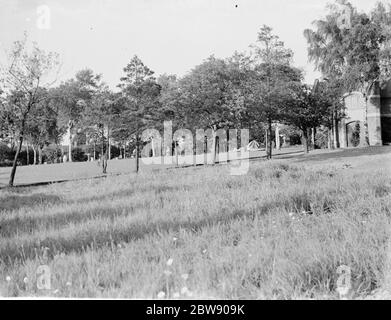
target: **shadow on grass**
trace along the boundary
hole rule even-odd
[[[4,210],[15,210],[19,209],[23,207],[31,207],[39,205],[48,204],[57,204],[61,202],[61,197],[54,195],[47,195],[42,193],[29,195],[22,194],[18,193],[20,194],[15,194],[9,195],[5,197],[0,197],[0,212]]]
[[[364,156],[379,155],[391,153],[391,147],[387,146],[380,146],[378,147],[355,148],[347,149],[340,149],[333,152],[324,153],[316,154],[310,154],[300,157],[287,156],[283,159],[297,158],[295,162],[315,161],[322,161],[339,159]]]
[[[127,215],[141,209],[150,209],[150,201],[148,200],[132,204],[127,203],[125,207],[119,207],[115,210],[104,207],[87,208],[88,212],[78,209],[66,210],[53,214],[44,214],[40,216],[17,216],[5,219],[0,219],[0,236],[5,237],[11,237],[17,233],[31,233],[39,229],[60,228],[65,225],[81,223],[93,219],[106,218],[110,218],[114,219],[120,216]],[[16,209],[27,206],[31,207],[35,205],[50,204],[66,204],[67,202],[57,196],[50,196],[42,194],[27,196],[8,196],[5,200],[1,202],[0,207],[6,210],[12,209]],[[116,198],[122,198],[133,195],[137,192],[154,191],[155,196],[165,192],[176,192],[184,190],[184,187],[157,186],[153,188],[147,188],[124,190],[100,196],[79,199],[75,201],[68,202],[70,205],[75,204],[80,204],[87,205],[92,202],[101,201],[109,203]]]
[[[111,230],[100,231],[96,233],[89,232],[77,234],[75,237],[69,238],[58,236],[50,237],[45,239],[38,244],[33,241],[21,243],[19,248],[15,243],[9,242],[0,249],[0,255],[2,263],[6,265],[10,265],[17,260],[21,261],[36,258],[36,253],[40,248],[45,247],[49,248],[48,255],[50,257],[61,252],[67,254],[73,252],[80,253],[90,246],[95,249],[120,243],[127,243],[164,232],[176,232],[181,229],[185,229],[195,233],[206,227],[221,223],[226,224],[238,218],[246,218],[254,219],[256,213],[242,210],[236,210],[229,214],[223,211],[212,217],[203,218],[193,221],[176,221],[176,222],[160,220],[152,223],[146,223],[140,222],[120,228]],[[268,213],[269,204],[260,207],[257,211],[257,215]],[[119,214],[106,209],[101,212],[106,215],[114,217]]]

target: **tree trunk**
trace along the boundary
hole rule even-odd
[[[280,141],[280,137],[279,126],[280,125],[276,124],[275,133],[276,149],[276,150],[280,150],[281,145]]]
[[[193,146],[193,166],[195,166],[196,168],[197,164],[197,159],[196,144],[198,142],[194,141]]]
[[[103,156],[102,157],[102,170],[103,174],[106,174],[107,172],[107,157],[108,159],[107,152],[107,148]]]
[[[178,160],[179,154],[178,149],[178,145],[177,143],[179,142],[175,142],[175,162],[177,167],[179,164],[179,158]]]
[[[272,144],[273,142],[271,138],[272,136],[272,123],[271,119],[268,119],[267,134],[267,144],[266,148],[267,148],[266,152],[267,156],[267,159],[272,159],[272,154],[273,144]]]
[[[72,162],[72,144],[71,129],[71,125],[69,122],[68,127],[69,142],[68,155],[68,162]]]
[[[137,131],[136,136],[136,173],[140,172],[139,171],[139,155],[140,151],[139,144],[139,135]]]
[[[308,136],[308,129],[304,129],[306,130],[302,130],[302,142],[304,150],[304,153],[307,154],[309,153],[309,149]]]
[[[110,132],[109,125],[107,128],[108,133],[107,131],[108,137],[108,160],[111,160],[111,145]]]
[[[29,156],[29,147],[27,142],[26,145],[26,165],[28,166],[30,161]]]
[[[17,162],[22,146],[23,142],[23,133],[22,133],[19,139],[19,145],[18,145],[14,159],[12,168],[9,181],[9,186],[12,187],[13,187],[15,175],[16,174]]]
[[[104,130],[104,126],[102,130],[102,131],[101,150],[101,155],[102,169],[102,173],[105,174],[106,174],[107,165],[106,161],[107,155],[107,147],[105,151],[105,141]]]
[[[211,149],[212,155],[212,163],[215,164],[216,164],[216,160],[217,142],[217,137],[216,133],[217,129],[215,125],[212,129],[212,151]]]
[[[204,154],[203,152],[204,156],[204,165],[208,165],[208,149],[207,136],[204,136]]]
[[[333,123],[334,129],[334,148],[338,149],[339,147],[340,149],[339,138],[338,121],[336,114],[336,111],[334,114],[334,119]]]
[[[94,140],[93,158],[95,162],[96,160],[96,143]]]
[[[42,157],[43,159],[42,154],[42,149],[39,145],[38,149],[39,161],[39,165],[42,165],[43,162],[42,159],[43,161]]]
[[[34,145],[35,144],[32,144],[33,152],[33,165],[36,165],[37,163],[37,154],[36,149]]]
[[[220,163],[220,142],[219,137],[215,136],[214,141],[215,139],[215,142],[214,155],[215,153],[214,160],[215,165],[216,163]]]
[[[330,140],[331,150],[334,150],[335,149],[334,138],[335,134],[334,129],[334,125],[332,125],[330,130],[329,131],[330,135],[329,136]]]
[[[316,140],[315,142],[316,138],[315,140],[316,134],[316,128],[314,128],[316,127],[312,128],[311,134],[311,138],[312,142],[311,140],[312,149],[315,150],[315,146]]]

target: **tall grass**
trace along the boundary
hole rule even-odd
[[[250,172],[244,176],[230,176],[225,167],[190,168],[83,181],[3,192],[0,198],[0,289],[3,296],[29,296],[46,295],[64,297],[191,298],[279,299],[314,298],[336,298],[337,268],[342,264],[352,269],[352,297],[362,296],[382,285],[390,227],[391,189],[390,170],[385,167],[367,171],[344,168],[340,165],[324,165],[292,164],[282,161],[253,163]],[[51,269],[52,289],[48,291],[37,290],[36,271],[38,266],[46,263]]]

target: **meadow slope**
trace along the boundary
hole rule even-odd
[[[351,268],[352,286],[350,297],[363,297],[384,284],[391,218],[391,153],[377,154],[362,154],[349,157],[307,158],[252,162],[249,173],[242,176],[231,176],[226,166],[216,166],[154,171],[81,181],[76,181],[31,188],[4,189],[0,191],[0,294],[4,296],[167,298],[279,299],[338,298],[336,290],[337,268],[343,264]],[[37,289],[37,268],[41,265],[48,265],[51,271],[51,290]]]

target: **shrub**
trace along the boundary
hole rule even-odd
[[[29,148],[29,163],[27,163],[27,151],[26,149],[22,150],[19,156],[19,160],[22,165],[24,165],[33,164],[34,160],[34,153],[32,149],[33,148]]]
[[[54,145],[46,147],[43,151],[43,161],[49,163],[57,163],[61,162],[61,160],[62,154],[61,149]]]
[[[87,156],[84,150],[81,147],[77,147],[72,150],[72,157],[73,161],[77,162],[81,162],[86,161],[88,160]]]
[[[328,148],[328,134],[327,129],[321,130],[323,129],[318,129],[315,136],[315,147],[320,149],[324,149]]]
[[[3,167],[12,166],[13,161],[15,152],[5,144],[4,143],[0,143],[0,167]]]
[[[12,150],[6,144],[2,143],[0,143],[0,162],[2,162],[6,160],[11,160],[12,154]]]

